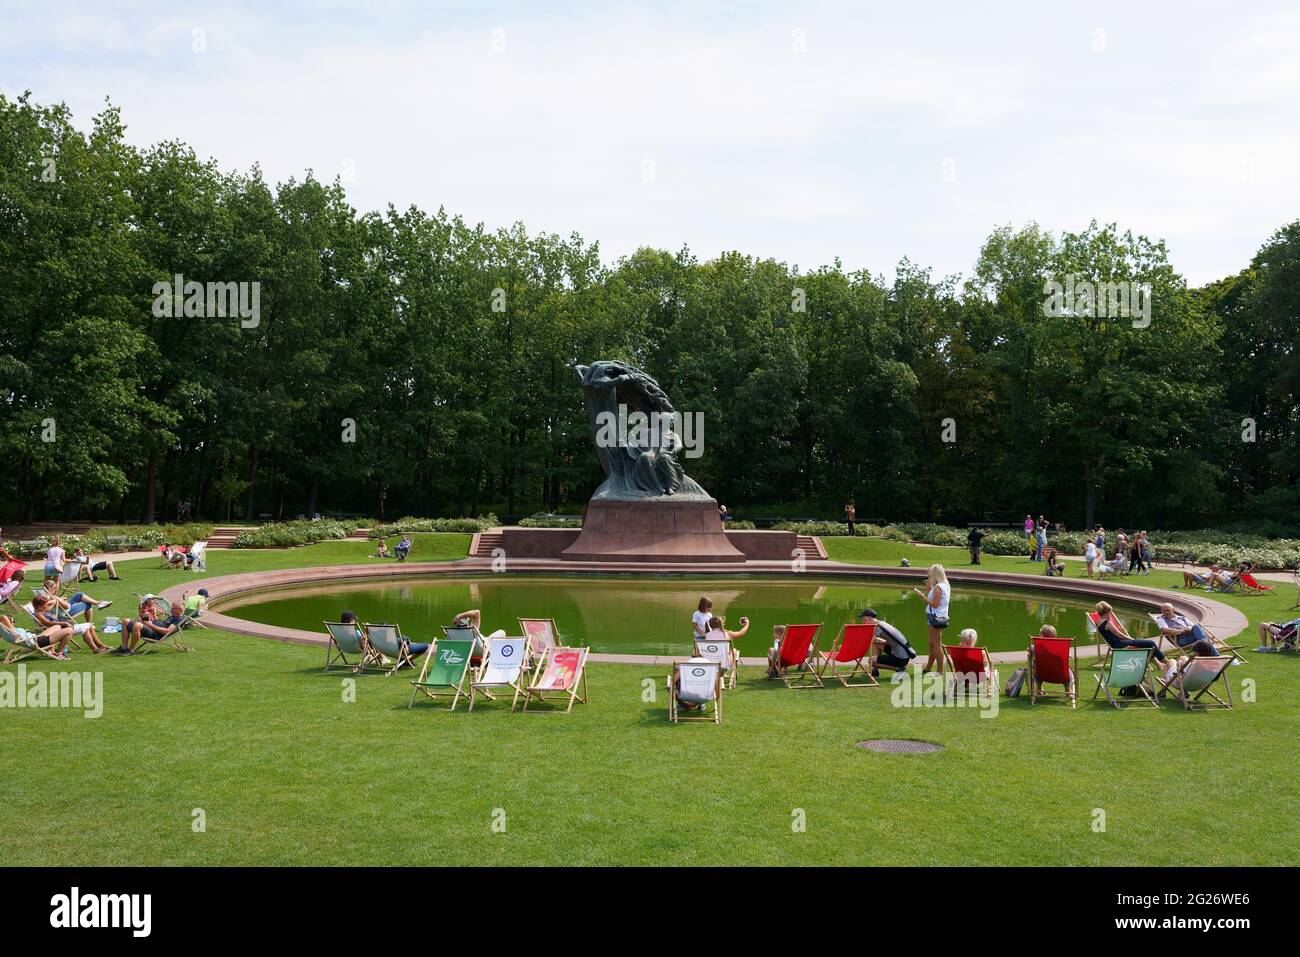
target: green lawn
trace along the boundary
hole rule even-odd
[[[198,632],[192,655],[165,652],[125,659],[78,654],[60,669],[91,668],[105,672],[105,711],[96,721],[72,711],[0,708],[1,860],[9,864],[246,864],[1300,864],[1300,826],[1287,810],[1294,800],[1300,659],[1248,653],[1249,665],[1231,669],[1236,695],[1251,678],[1257,699],[1230,712],[1185,714],[1171,706],[1126,710],[1003,702],[995,719],[973,710],[894,708],[889,689],[789,691],[748,670],[725,700],[723,726],[667,724],[661,669],[599,664],[590,669],[592,703],[568,715],[510,713],[498,705],[452,714],[407,706],[406,678],[356,678],[356,702],[343,701],[350,673],[322,674],[323,651],[210,632]],[[213,551],[209,574],[362,560],[371,546],[357,541],[266,552]],[[854,561],[964,564],[964,552],[866,540],[826,539],[831,556]],[[125,581],[95,585],[91,594],[128,603],[131,593],[203,577],[159,569],[151,559],[122,564]],[[858,740],[889,735],[941,742],[942,754],[891,756],[855,749]],[[1294,589],[1279,588],[1276,597],[1228,599],[1254,620],[1282,616]],[[418,538],[415,559],[463,556],[468,535]],[[989,557],[988,568],[1032,571],[1027,560]],[[193,832],[193,812],[203,809],[207,831]],[[1148,580],[1155,586],[1181,579],[1164,571]],[[1106,832],[1094,832],[1095,808],[1106,814]],[[807,829],[791,829],[799,811]]]

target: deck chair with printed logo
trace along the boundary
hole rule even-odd
[[[563,643],[555,621],[551,618],[536,619],[532,618],[517,618],[521,631],[528,639],[529,666],[535,666],[539,663],[547,650]]]
[[[694,639],[695,657],[716,661],[720,664],[723,685],[734,690],[739,660],[731,639],[727,638],[698,637]]]
[[[723,669],[720,660],[698,657],[674,664],[667,681],[669,704],[669,720],[674,723],[681,721],[709,721],[720,725],[722,718]],[[707,711],[710,703],[714,705],[711,714]]]
[[[823,682],[815,667],[817,636],[822,624],[792,624],[787,626],[779,645],[769,652],[769,678],[779,679],[789,688],[802,689],[812,687],[825,687]],[[793,669],[794,677],[789,676]]]
[[[1125,706],[1117,697],[1122,696],[1125,689],[1132,688],[1154,707],[1160,707],[1147,686],[1149,679],[1149,668],[1154,652],[1152,648],[1112,648],[1107,661],[1107,666],[1103,673],[1093,675],[1097,682],[1092,700],[1096,700],[1098,694],[1104,692],[1107,700],[1117,709]]]
[[[526,636],[512,637],[497,636],[488,639],[486,656],[477,678],[471,682],[469,710],[473,710],[477,697],[480,693],[490,700],[495,700],[494,692],[512,692],[511,712],[513,712],[523,689],[528,657]]]
[[[473,640],[454,640],[445,638],[433,642],[424,659],[419,678],[412,682],[413,688],[408,708],[413,706],[417,692],[435,701],[443,697],[451,697],[451,703],[447,710],[454,711],[460,697],[470,695],[465,686],[472,673],[470,661],[473,648]]]
[[[18,662],[28,658],[39,657],[56,658],[52,645],[43,648],[38,645],[36,635],[29,636],[18,631],[11,631],[0,624],[0,637],[5,645],[3,657],[0,663],[5,665]]]
[[[471,660],[471,667],[478,670],[482,667],[487,647],[488,638],[484,637],[478,629],[472,625],[453,625],[441,627],[445,637],[452,640],[468,640],[472,641]],[[492,637],[503,637],[506,633],[502,630],[493,633]]]
[[[1233,660],[1227,656],[1207,657],[1189,656],[1179,661],[1174,673],[1162,682],[1157,697],[1173,694],[1187,710],[1215,707],[1232,709],[1231,689],[1226,673]],[[1212,687],[1217,681],[1221,684],[1227,698],[1226,702],[1213,693]],[[1200,698],[1207,693],[1216,704],[1201,703]]]
[[[371,649],[360,626],[353,622],[324,622],[329,638],[326,662],[324,670],[328,672],[336,665],[340,663],[360,674],[368,670],[385,670],[378,654]],[[348,655],[354,656],[355,662],[348,660]]]
[[[1073,638],[1059,637],[1031,636],[1028,651],[1028,693],[1031,706],[1039,699],[1055,695],[1044,689],[1039,689],[1040,684],[1058,684],[1063,686],[1063,694],[1069,700],[1072,710],[1077,706],[1078,684],[1077,650]]]
[[[404,666],[415,667],[415,662],[410,653],[410,642],[401,632],[399,625],[384,623],[380,624],[366,623],[364,629],[367,643],[371,649],[383,658],[395,660],[393,666],[386,672],[386,676],[391,676]]]
[[[570,713],[575,702],[588,703],[585,667],[590,648],[586,647],[574,647],[558,646],[546,652],[532,680],[525,689],[524,711],[528,710],[530,703],[564,705],[564,713]]]
[[[954,690],[959,682],[963,683],[969,695],[969,689],[973,686],[978,694],[989,696],[997,695],[1000,684],[999,674],[992,661],[987,649],[981,646],[956,646],[942,645],[944,654]]]
[[[845,687],[864,687],[879,686],[878,682],[871,674],[869,663],[876,632],[876,623],[847,623],[842,626],[839,634],[834,640],[829,651],[817,652],[817,672],[819,678],[829,677],[838,681]],[[840,666],[850,666],[845,673]],[[852,681],[856,677],[861,680]]]

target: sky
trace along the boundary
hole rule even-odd
[[[522,221],[531,232],[580,233],[610,263],[642,246],[690,250],[704,260],[733,249],[810,269],[835,262],[889,277],[904,256],[940,276],[969,274],[985,239],[996,226],[1036,223],[1053,232],[1083,230],[1093,219],[1166,241],[1173,266],[1195,286],[1239,271],[1274,230],[1300,216],[1300,8],[1293,2],[1004,3],[530,2],[33,3],[0,1],[0,93],[68,104],[81,127],[109,100],[122,109],[129,139],[140,146],[176,138],[230,169],[260,165],[271,182],[304,174],[342,181],[358,210],[438,206],[494,229]]]

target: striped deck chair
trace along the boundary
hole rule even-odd
[[[384,670],[381,659],[370,647],[359,625],[353,622],[323,622],[329,638],[325,668],[326,673],[339,663],[359,674],[369,670]],[[357,660],[355,664],[347,659],[347,655],[354,655]]]
[[[367,642],[371,649],[381,656],[394,660],[393,666],[386,672],[386,676],[392,676],[403,666],[415,667],[415,663],[410,653],[410,642],[401,632],[399,625],[384,623],[377,624],[365,623],[364,628]]]
[[[869,666],[876,630],[876,623],[849,623],[842,626],[829,651],[817,652],[818,678],[824,678],[828,676],[838,681],[845,687],[866,687],[879,686],[879,682],[872,676]],[[846,674],[839,670],[841,665],[851,665]],[[851,681],[856,675],[865,680]]]
[[[479,692],[490,700],[495,700],[494,690],[500,692],[513,691],[511,709],[512,713],[523,690],[523,681],[526,671],[528,657],[526,636],[506,637],[497,636],[489,639],[484,663],[476,680],[471,681],[469,711],[473,710]]]
[[[433,642],[424,659],[419,678],[411,682],[413,689],[408,708],[413,706],[417,692],[435,701],[441,697],[451,697],[451,704],[447,710],[454,711],[460,697],[470,695],[464,686],[471,671],[470,659],[473,646],[473,640],[454,640],[444,638]]]
[[[1059,637],[1031,636],[1028,651],[1028,691],[1031,708],[1037,699],[1048,697],[1050,692],[1038,689],[1039,683],[1062,684],[1064,696],[1070,701],[1072,710],[1077,706],[1078,686],[1077,650],[1073,638]]]
[[[0,663],[5,665],[18,662],[33,657],[44,657],[57,660],[52,647],[40,647],[37,643],[36,636],[30,637],[0,625],[0,637],[6,645],[4,654]]]
[[[590,648],[582,648],[559,646],[549,650],[538,667],[534,679],[525,689],[524,712],[534,700],[538,703],[566,704],[564,713],[570,713],[575,702],[588,703],[585,667]]]
[[[821,624],[788,624],[778,647],[769,653],[769,677],[781,680],[787,687],[800,689],[825,686],[813,663],[817,656],[816,643]],[[790,678],[790,669],[795,669],[795,678]]]
[[[675,663],[667,681],[669,701],[669,721],[675,723],[682,721],[709,721],[720,725],[722,718],[723,669],[720,660],[697,657],[683,662]],[[714,706],[710,715],[707,708],[711,702]]]
[[[1092,700],[1096,700],[1098,694],[1104,692],[1108,701],[1117,709],[1125,706],[1110,692],[1115,691],[1117,695],[1127,688],[1134,688],[1154,707],[1159,708],[1158,704],[1147,686],[1149,678],[1149,667],[1155,650],[1151,648],[1113,648],[1108,659],[1108,666],[1103,674],[1094,675],[1097,683]]]
[[[718,662],[721,668],[723,685],[734,690],[739,660],[731,639],[725,637],[717,638],[707,636],[694,638],[695,657]]]
[[[963,680],[967,689],[974,683],[977,693],[983,692],[987,696],[997,695],[1000,685],[1000,678],[987,649],[981,646],[954,646],[942,645],[948,671],[952,677],[952,688],[955,689],[959,679]]]
[[[534,666],[540,662],[546,651],[564,643],[553,618],[536,619],[528,618],[517,618],[521,631],[528,639],[529,665]]]
[[[1219,707],[1231,710],[1232,706],[1231,689],[1225,672],[1233,660],[1228,656],[1208,657],[1189,656],[1179,662],[1176,671],[1162,682],[1157,697],[1163,697],[1172,692],[1187,710],[1195,710],[1202,695],[1208,694],[1217,704],[1200,703],[1200,708]],[[1212,687],[1216,681],[1221,683],[1227,698],[1227,703],[1214,694]]]

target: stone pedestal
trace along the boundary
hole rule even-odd
[[[623,501],[593,500],[587,506],[581,532],[577,539],[560,553],[561,559],[573,561],[671,562],[690,563],[743,563],[747,558],[727,539],[715,501],[694,499],[689,501],[657,498],[646,500]]]

